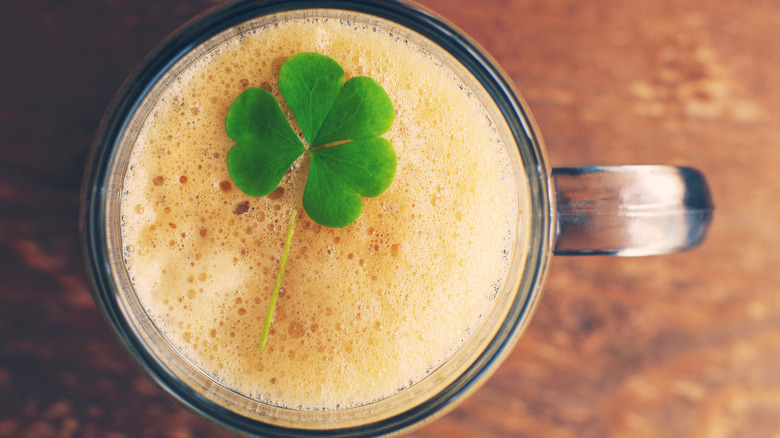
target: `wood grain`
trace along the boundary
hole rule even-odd
[[[504,364],[484,386],[446,416],[410,434],[414,437],[765,437],[780,433],[780,259],[776,251],[780,246],[780,37],[780,4],[775,0],[725,1],[659,0],[653,2],[550,0],[426,0],[422,3],[453,21],[493,55],[519,87],[534,112],[554,164],[672,164],[698,167],[708,176],[717,210],[708,241],[695,251],[667,256],[631,259],[601,257],[555,258],[536,318]],[[100,118],[116,89],[153,45],[183,22],[209,6],[209,1],[42,0],[4,3],[0,8],[0,313],[0,437],[172,437],[230,436],[181,408],[141,375],[109,332],[91,300],[80,255],[77,212],[83,162]]]

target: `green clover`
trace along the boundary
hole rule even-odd
[[[278,87],[299,126],[306,144],[302,142],[291,126],[273,95],[262,88],[249,88],[238,96],[229,109],[225,121],[226,133],[236,143],[227,154],[228,171],[235,185],[247,195],[259,197],[268,195],[276,188],[292,164],[306,152],[310,159],[309,173],[303,195],[303,206],[310,218],[323,226],[342,227],[352,224],[362,214],[363,202],[361,196],[377,197],[389,187],[395,175],[397,164],[396,153],[390,142],[380,136],[389,130],[395,117],[392,102],[383,88],[371,78],[355,77],[346,82],[343,68],[334,60],[318,53],[299,53],[285,61],[280,70]],[[259,346],[262,351],[266,344],[291,244],[297,212],[293,208],[278,274],[269,305]]]
[[[237,143],[228,153],[227,164],[230,175],[237,187],[249,196],[260,197],[271,193],[278,185],[291,165],[304,153],[309,153],[310,165],[302,205],[313,221],[329,227],[343,227],[351,224],[362,214],[363,202],[361,196],[376,197],[385,191],[393,181],[397,164],[396,153],[390,142],[380,136],[389,130],[394,120],[393,104],[385,91],[373,78],[355,76],[345,83],[344,69],[334,60],[318,53],[299,53],[286,60],[280,69],[278,87],[300,128],[306,144],[302,142],[291,126],[273,95],[262,88],[249,88],[236,98],[226,116],[225,125],[228,136]]]

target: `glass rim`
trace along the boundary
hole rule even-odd
[[[444,414],[466,395],[480,386],[509,352],[528,323],[539,299],[552,254],[555,229],[554,193],[550,168],[540,135],[527,105],[503,72],[484,50],[453,25],[431,12],[409,2],[374,0],[237,0],[210,8],[184,24],[155,48],[140,64],[124,84],[110,105],[101,123],[88,159],[82,186],[80,220],[82,246],[93,296],[109,325],[141,369],[162,388],[187,408],[221,426],[235,431],[266,436],[337,436],[348,437],[399,433]],[[289,428],[260,422],[224,408],[194,392],[146,349],[137,329],[124,316],[118,302],[118,292],[107,256],[109,250],[107,241],[106,196],[111,169],[119,142],[140,102],[158,80],[179,60],[194,48],[223,31],[259,16],[300,9],[339,9],[368,14],[393,22],[420,34],[449,53],[474,75],[497,105],[517,144],[528,183],[533,211],[530,216],[531,232],[526,243],[530,247],[520,282],[521,293],[517,293],[507,315],[490,343],[465,371],[433,397],[403,412],[373,423],[323,431]]]

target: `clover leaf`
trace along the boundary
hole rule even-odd
[[[393,183],[397,165],[397,156],[391,143],[380,136],[389,130],[394,120],[393,104],[385,91],[373,78],[354,77],[344,83],[345,72],[335,60],[317,53],[300,53],[289,58],[281,66],[278,85],[281,94],[300,128],[305,144],[292,128],[276,98],[263,88],[249,88],[239,95],[228,110],[225,121],[226,134],[237,143],[227,154],[228,171],[236,186],[249,196],[260,197],[270,194],[278,185],[292,164],[303,154],[309,154],[310,166],[302,201],[307,214],[319,224],[331,227],[342,227],[352,224],[362,213],[363,204],[362,197],[377,197]],[[293,207],[276,282],[269,304],[259,346],[262,351],[267,342],[293,235],[297,211]]]
[[[344,83],[345,72],[335,60],[317,53],[298,53],[284,62],[279,73],[279,90],[301,130],[306,144],[301,141],[286,119],[280,106],[272,94],[262,88],[248,88],[236,99],[227,113],[225,123],[227,135],[237,143],[228,153],[227,162],[229,173],[237,187],[250,196],[265,196],[276,188],[289,167],[305,152],[310,156],[309,173],[303,195],[303,205],[308,215],[319,224],[331,227],[343,227],[351,224],[360,216],[363,206],[362,196],[377,197],[392,184],[397,164],[396,153],[390,142],[380,136],[389,130],[394,120],[393,104],[385,91],[373,78],[354,77]]]
[[[227,154],[227,164],[230,175],[237,187],[249,196],[260,197],[269,194],[276,188],[286,172],[293,163],[305,150],[304,146],[289,124],[276,99],[268,92],[260,88],[250,88],[241,94],[230,107],[226,119],[226,131],[229,137],[238,143]]]

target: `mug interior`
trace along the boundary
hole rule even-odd
[[[82,221],[85,252],[96,301],[125,347],[153,380],[187,407],[222,426],[245,433],[267,436],[356,436],[389,434],[407,429],[442,415],[465,395],[478,387],[504,358],[528,322],[537,303],[548,266],[554,235],[553,199],[548,161],[529,110],[503,74],[479,47],[451,25],[431,13],[404,3],[372,1],[274,1],[270,2],[234,2],[213,8],[181,28],[152,53],[126,83],[107,113],[99,131],[85,176],[82,206]],[[449,67],[479,97],[505,143],[517,146],[508,148],[520,194],[516,234],[520,236],[513,248],[509,271],[496,295],[490,314],[453,356],[423,379],[389,397],[365,405],[335,410],[303,410],[280,407],[246,396],[227,387],[195,365],[170,342],[151,319],[136,295],[125,264],[121,227],[120,199],[131,150],[141,127],[160,94],[190,64],[220,44],[245,33],[283,20],[344,19],[375,26],[407,39]]]

